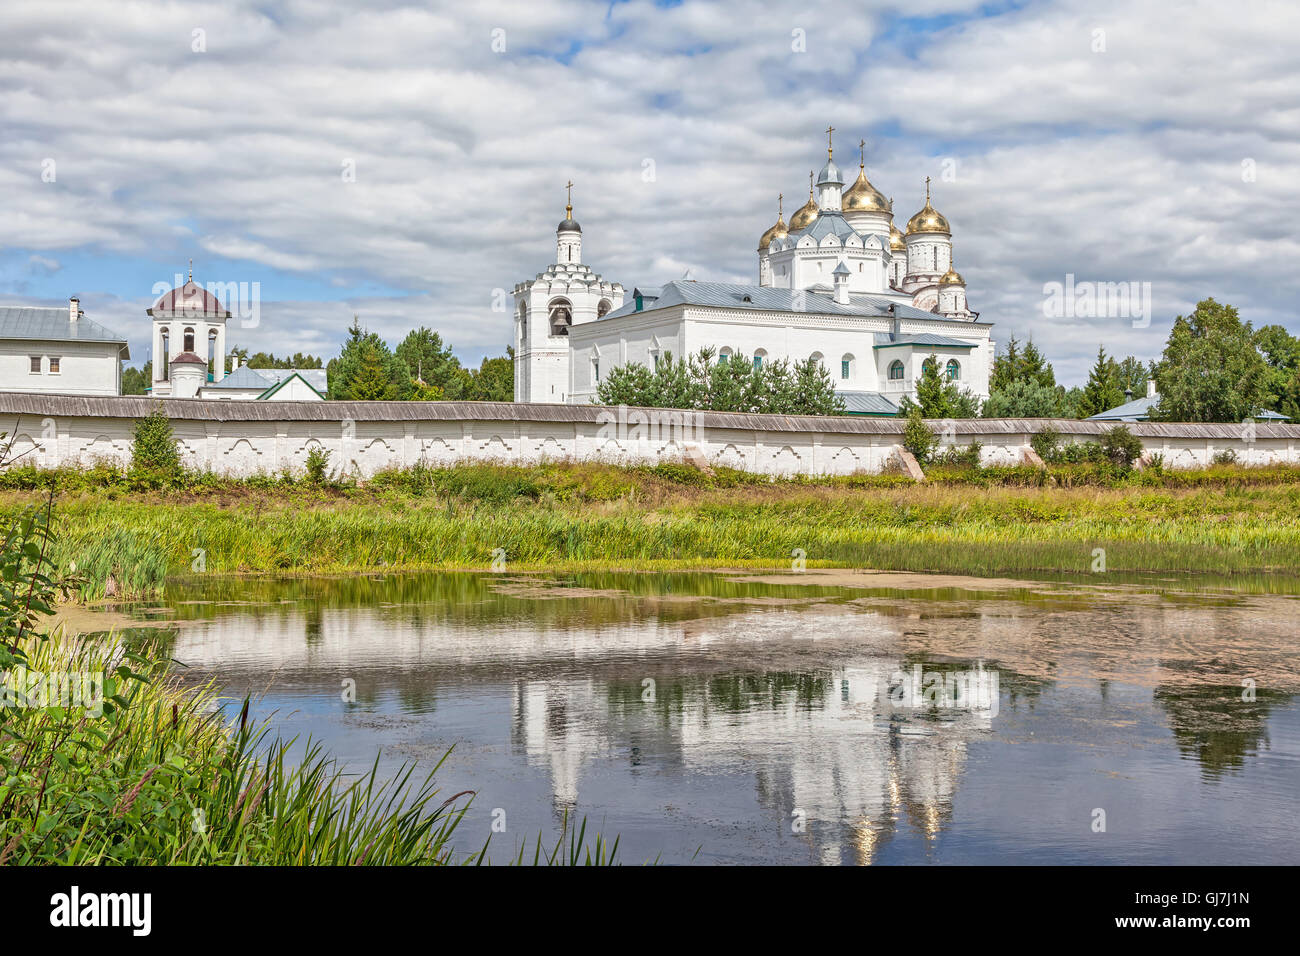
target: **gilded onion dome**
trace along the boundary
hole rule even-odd
[[[883,196],[868,180],[865,175],[865,142],[861,142],[859,148],[863,150],[860,160],[860,172],[854,184],[843,194],[842,209],[843,213],[860,212],[877,212],[892,216],[892,203]]]
[[[760,252],[765,251],[773,240],[785,237],[789,230],[783,218],[783,195],[778,195],[779,209],[777,222],[762,234],[758,248]]]
[[[891,221],[890,226],[890,248],[892,252],[906,252],[906,246],[904,234]]]
[[[948,221],[931,206],[929,188],[929,177],[927,177],[926,186],[926,205],[907,222],[907,235],[926,233],[935,234],[952,235]]]
[[[813,175],[810,171],[810,186],[808,202],[793,215],[789,225],[789,233],[797,232],[805,228],[815,220],[819,212],[819,208],[814,198],[812,182]]]
[[[939,287],[952,286],[965,286],[964,278],[950,266],[949,270],[939,279]]]

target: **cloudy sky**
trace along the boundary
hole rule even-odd
[[[466,361],[503,352],[512,330],[498,295],[551,263],[568,178],[584,233],[584,262],[628,287],[681,277],[756,282],[756,244],[785,193],[787,213],[805,200],[808,170],[824,161],[825,127],[834,125],[841,165],[855,166],[859,138],[868,140],[868,176],[894,203],[900,226],[923,202],[925,176],[934,177],[934,204],[953,224],[955,261],[996,339],[1034,337],[1068,383],[1081,381],[1097,348],[1146,358],[1158,355],[1173,317],[1208,295],[1236,304],[1255,325],[1280,322],[1298,334],[1300,174],[1300,4],[1262,0],[1168,4],[1167,0],[907,0],[901,3],[627,2],[410,3],[223,0],[215,2],[3,0],[0,24],[0,303],[57,304],[78,293],[89,316],[130,335],[135,365],[147,358],[151,292],[193,263],[201,282],[260,283],[260,322],[229,337],[255,349],[334,354],[354,313],[394,343],[418,324],[438,329]],[[1151,318],[1044,315],[1044,283],[1074,281],[1151,283]]]

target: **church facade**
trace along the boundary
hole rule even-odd
[[[810,181],[809,199],[786,224],[780,207],[777,221],[759,239],[757,285],[674,280],[661,286],[636,286],[625,300],[623,286],[608,282],[581,264],[581,230],[569,205],[557,231],[557,261],[545,272],[515,288],[515,401],[585,403],[593,401],[601,378],[616,366],[638,362],[652,367],[665,355],[685,356],[711,346],[723,361],[735,350],[757,365],[782,358],[794,362],[813,357],[825,365],[850,414],[894,416],[904,395],[914,397],[923,363],[933,354],[944,377],[981,399],[986,398],[994,351],[990,325],[968,306],[964,278],[954,269],[952,234],[948,220],[933,207],[927,178],[925,205],[900,229],[894,224],[892,203],[867,180],[863,156],[856,180],[847,187],[828,143],[826,163]]]

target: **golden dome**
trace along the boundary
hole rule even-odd
[[[785,237],[788,233],[788,228],[783,218],[783,211],[782,206],[783,200],[783,196],[779,196],[779,210],[777,222],[765,232],[763,234],[760,239],[758,248],[760,252],[767,249],[773,240]]]
[[[862,151],[859,176],[853,185],[843,194],[842,209],[843,213],[860,212],[884,213],[892,217],[892,203],[870,184],[865,175],[865,140],[859,144]]]
[[[950,266],[949,270],[939,279],[939,287],[952,286],[966,286],[963,277]]]
[[[890,250],[896,252],[901,252],[906,250],[906,245],[904,235],[891,220],[890,229]]]
[[[936,211],[930,203],[929,186],[929,177],[927,177],[926,186],[926,200],[924,208],[913,216],[908,222],[906,231],[908,235],[922,233],[951,235],[950,227],[946,218]]]
[[[819,208],[814,198],[812,182],[813,175],[810,171],[810,183],[809,198],[806,204],[793,215],[789,225],[789,233],[797,232],[805,228],[815,220],[819,212]]]

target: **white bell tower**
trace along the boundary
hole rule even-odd
[[[566,185],[566,215],[556,228],[556,261],[545,271],[515,287],[515,330],[514,399],[520,402],[565,403],[569,390],[570,354],[568,332],[573,325],[597,320],[624,304],[624,289],[620,284],[606,281],[582,262],[582,228],[573,217],[570,180]]]

